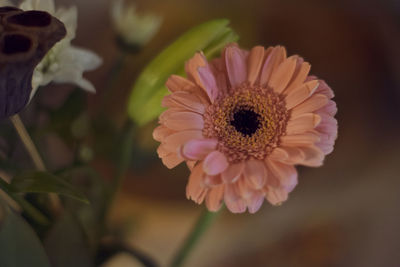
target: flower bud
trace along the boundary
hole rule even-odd
[[[150,14],[145,14],[141,15],[137,13],[136,8],[133,4],[127,5],[124,0],[114,0],[112,3],[111,16],[112,22],[117,35],[117,40],[123,49],[131,51],[136,51],[146,44],[158,31],[161,25],[162,18],[156,15]]]

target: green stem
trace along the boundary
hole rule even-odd
[[[100,235],[105,233],[106,229],[107,217],[113,203],[115,197],[122,183],[125,173],[129,167],[132,156],[133,135],[136,127],[129,119],[125,124],[122,131],[121,141],[118,145],[118,163],[116,167],[115,175],[112,181],[111,187],[105,198],[102,210],[99,216],[99,220],[101,221],[100,228]],[[114,62],[105,84],[101,101],[102,105],[100,105],[102,108],[99,115],[103,116],[104,111],[107,106],[111,96],[112,90],[117,82],[128,58],[128,54],[127,51],[122,49]]]
[[[12,123],[22,142],[31,158],[37,170],[42,171],[46,171],[46,168],[44,162],[37,149],[33,141],[25,127],[19,115],[17,114],[10,117]],[[51,209],[54,215],[57,216],[59,215],[62,209],[61,201],[57,194],[53,193],[49,193],[49,198]]]
[[[11,115],[10,119],[16,130],[21,140],[24,145],[34,164],[37,170],[41,171],[45,171],[46,169],[43,161],[41,157],[25,127],[19,115],[17,114],[12,116]]]
[[[9,184],[2,179],[0,177],[0,188],[6,192],[24,211],[27,215],[30,218],[37,223],[44,226],[49,225],[50,223],[46,216],[44,215],[37,209],[31,204],[27,201],[21,196],[17,194],[13,193],[13,191]]]
[[[119,190],[126,172],[130,165],[132,159],[133,151],[132,146],[133,148],[134,135],[136,130],[136,126],[129,118],[124,127],[120,145],[120,155],[115,176],[113,180],[113,184],[112,188],[115,194]]]
[[[173,267],[181,267],[184,262],[199,240],[203,234],[209,227],[214,221],[219,213],[220,212],[210,212],[205,210],[200,216],[198,220],[190,233],[187,237],[183,244],[176,254],[170,266]]]
[[[105,107],[108,102],[109,102],[111,94],[113,90],[112,90],[116,84],[124,67],[128,57],[128,53],[124,50],[120,50],[118,55],[115,61],[114,62],[107,79],[103,90],[102,103],[101,107]]]
[[[119,156],[114,178],[113,178],[110,191],[106,200],[104,210],[102,215],[100,219],[105,223],[109,212],[115,198],[115,197],[119,191],[131,162],[133,154],[133,146],[134,136],[136,129],[136,125],[132,121],[128,119],[123,128],[122,134],[118,148]]]

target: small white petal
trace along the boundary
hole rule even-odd
[[[69,83],[74,84],[87,91],[91,92],[95,92],[94,84],[83,78],[83,73],[98,68],[102,63],[102,59],[92,51],[71,45],[71,40],[75,37],[75,33],[77,25],[77,8],[74,6],[67,8],[63,8],[55,9],[55,5],[53,0],[25,0],[18,6],[24,10],[41,10],[46,11],[58,18],[64,23],[67,30],[67,36],[52,48],[38,65],[35,69],[32,80],[32,90],[30,98],[32,98],[38,87],[47,85],[51,82],[62,83]]]

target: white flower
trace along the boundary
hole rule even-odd
[[[18,7],[24,10],[43,10],[53,15],[63,22],[67,30],[67,35],[51,49],[35,69],[33,76],[31,99],[39,86],[43,86],[49,84],[50,82],[75,84],[81,88],[90,92],[95,92],[94,86],[87,80],[83,78],[83,72],[95,69],[102,64],[102,59],[97,55],[91,51],[71,45],[71,41],[75,38],[75,34],[77,26],[77,8],[74,6],[67,8],[55,8],[54,0],[24,0]]]
[[[161,26],[162,18],[156,15],[150,14],[142,15],[138,15],[135,7],[133,4],[129,5],[125,5],[124,0],[114,0],[112,3],[111,16],[114,27],[118,35],[127,45],[136,46],[142,46],[148,42],[157,32]]]
[[[18,6],[23,10],[40,10],[45,11],[53,15],[55,14],[55,4],[53,0],[25,0]]]

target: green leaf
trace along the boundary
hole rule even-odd
[[[0,202],[0,266],[5,267],[50,267],[48,259],[40,241],[30,226],[18,215],[5,206],[2,207]]]
[[[198,51],[203,51],[207,57],[211,57],[217,53],[228,43],[237,41],[238,37],[228,25],[229,21],[225,19],[220,19],[207,22],[193,28],[182,35],[173,43],[164,50],[152,61],[147,66],[138,78],[132,89],[128,105],[128,114],[133,121],[140,126],[156,118],[163,110],[161,106],[161,100],[168,92],[165,86],[165,82],[171,74],[178,74],[182,75],[184,72],[184,63],[194,55]]]
[[[15,193],[54,193],[66,196],[88,204],[90,203],[87,198],[81,193],[76,190],[73,186],[63,179],[56,176],[52,174],[47,172],[35,171],[29,171],[16,175],[13,179],[10,185],[11,190]]]
[[[21,196],[20,195],[13,192],[14,191],[11,187],[11,185],[6,182],[0,176],[0,187],[6,194],[20,205],[20,206],[25,212],[28,217],[40,225],[49,225],[50,223],[46,216],[42,214],[39,210]],[[0,215],[0,222],[1,220],[1,213]]]

